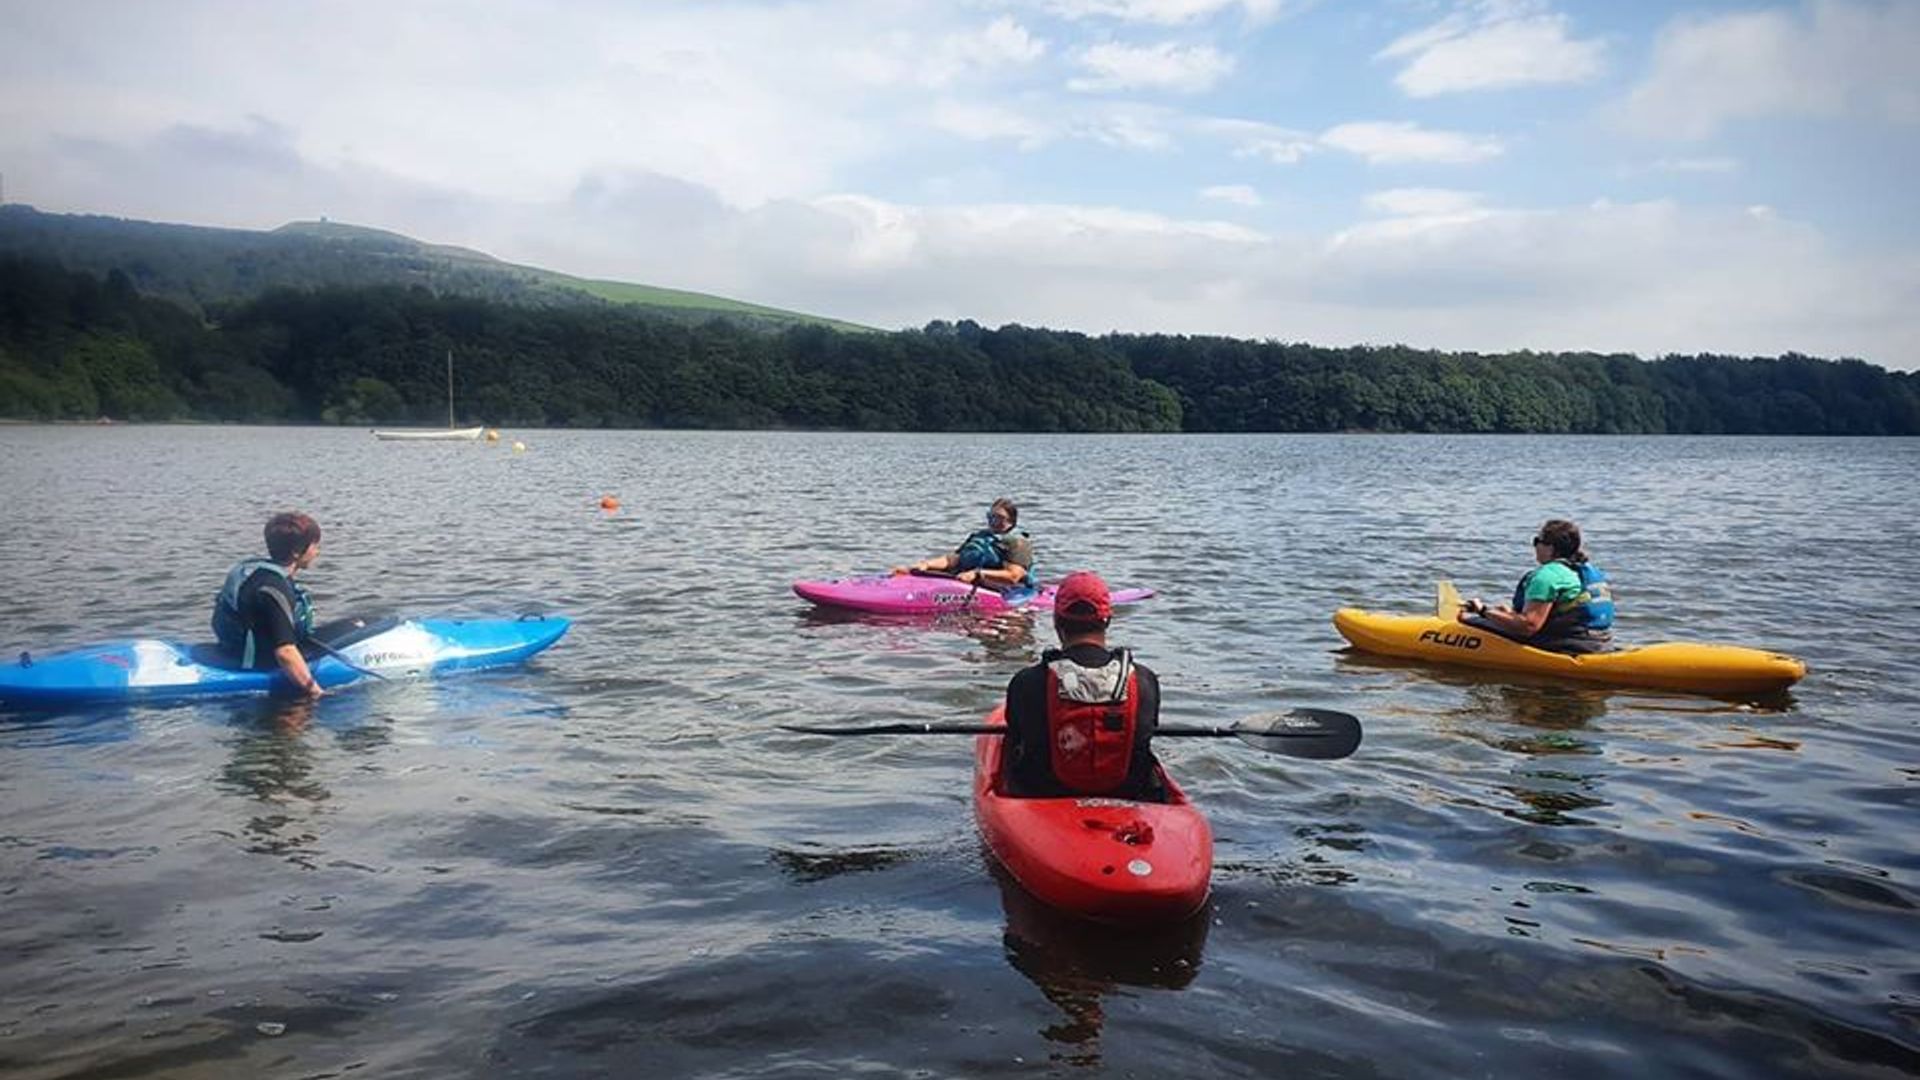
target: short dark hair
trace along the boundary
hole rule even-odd
[[[1556,558],[1575,559],[1580,555],[1582,547],[1582,538],[1580,530],[1574,522],[1560,519],[1550,519],[1543,524],[1538,533],[1538,541],[1551,547]]]
[[[1056,609],[1054,616],[1056,633],[1063,636],[1105,632],[1109,628],[1110,620],[1093,618],[1074,618]]]
[[[272,516],[265,525],[264,536],[269,557],[279,563],[289,563],[321,539],[321,529],[312,517],[300,512],[282,512]]]
[[[998,498],[990,505],[989,512],[997,510],[1005,512],[1010,525],[1017,525],[1019,514],[1018,506],[1008,498]]]

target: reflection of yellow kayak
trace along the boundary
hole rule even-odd
[[[1615,685],[1668,689],[1723,695],[1765,694],[1783,691],[1805,675],[1806,665],[1794,657],[1752,648],[1725,645],[1668,642],[1585,655],[1568,655],[1535,648],[1454,621],[1459,599],[1449,584],[1441,583],[1440,615],[1396,615],[1344,607],[1332,617],[1337,630],[1355,647],[1366,652],[1453,665],[1533,673]]]

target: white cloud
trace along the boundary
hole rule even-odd
[[[1915,54],[1920,48],[1920,5],[1908,0],[1811,0],[1798,9],[1745,12],[1713,17],[1682,16],[1663,28],[1656,41],[1650,74],[1631,91],[1620,108],[1627,127],[1643,134],[1682,139],[1704,139],[1731,122],[1771,116],[1833,116],[1850,113],[1897,123],[1920,123],[1920,80],[1915,80]]]
[[[1263,206],[1265,202],[1254,187],[1244,184],[1209,185],[1198,192],[1201,198],[1250,208]]]
[[[1159,151],[1172,148],[1175,139],[1169,129],[1171,117],[1156,110],[1120,108],[1088,115],[1073,122],[1071,129],[1075,135],[1110,146],[1138,150]]]
[[[1397,39],[1376,55],[1383,59],[1408,59],[1394,81],[1407,95],[1418,97],[1537,84],[1578,83],[1596,78],[1604,68],[1605,44],[1597,39],[1578,40],[1570,36],[1568,19],[1531,0],[1469,0],[1440,22]]]
[[[1089,74],[1071,79],[1068,84],[1074,91],[1091,92],[1142,89],[1190,93],[1208,90],[1233,71],[1234,59],[1208,45],[1191,46],[1168,42],[1147,46],[1135,46],[1109,42],[1092,46],[1082,51],[1078,61]]]
[[[1368,209],[1387,216],[1380,219],[1355,225],[1334,234],[1329,241],[1329,250],[1337,250],[1352,245],[1386,242],[1399,243],[1411,241],[1423,234],[1462,228],[1494,216],[1494,211],[1484,207],[1479,193],[1447,189],[1402,188],[1371,193],[1364,201]]]
[[[284,133],[260,127],[230,136],[187,132],[162,147],[93,143],[42,154],[30,166],[55,185],[43,208],[124,213],[170,220],[235,224],[231,191],[258,190],[266,200],[250,211],[273,222],[325,213],[574,273],[700,290],[889,327],[959,317],[1080,329],[1212,333],[1342,344],[1361,340],[1480,350],[1523,348],[1855,355],[1901,368],[1920,364],[1920,256],[1874,256],[1838,248],[1814,228],[1766,208],[1694,209],[1663,201],[1523,210],[1499,208],[1464,192],[1412,188],[1375,192],[1366,205],[1385,216],[1323,234],[1281,234],[1112,207],[1007,203],[919,206],[855,195],[767,201],[749,209],[730,204],[709,187],[655,174],[603,172],[559,201],[509,201],[419,184],[390,174],[342,170],[285,153]],[[119,180],[140,175],[139,200],[128,201]]]
[[[1340,125],[1323,132],[1320,138],[1325,145],[1360,156],[1372,164],[1434,163],[1451,164],[1473,163],[1496,157],[1504,152],[1504,144],[1495,137],[1425,129],[1412,122],[1355,122]]]
[[[1129,22],[1175,25],[1207,19],[1238,7],[1248,18],[1258,21],[1273,18],[1283,7],[1281,0],[1048,0],[1045,6],[1050,13],[1069,19],[1106,18]]]
[[[1712,174],[1737,172],[1742,167],[1739,159],[1727,156],[1663,158],[1653,161],[1649,167],[1654,172],[1689,174]]]
[[[1003,15],[979,30],[952,34],[944,40],[938,50],[943,60],[959,69],[987,70],[1004,66],[1022,66],[1038,61],[1048,51],[1045,42],[1035,37],[1010,16]]]
[[[1028,112],[994,103],[945,100],[934,105],[929,122],[938,129],[970,140],[983,141],[1000,139],[1011,140],[1026,148],[1033,148],[1051,141],[1058,133],[1053,126]]]
[[[1028,206],[894,209],[901,217],[863,212],[842,246],[858,251],[868,229],[913,235],[901,262],[852,270],[833,251],[809,251],[808,274],[779,273],[782,303],[903,326],[959,316],[1100,331],[1116,329],[1274,336],[1328,343],[1404,341],[1447,349],[1588,348],[1604,350],[1846,354],[1912,367],[1910,344],[1920,332],[1920,258],[1850,259],[1804,224],[1744,211],[1693,211],[1668,202],[1593,205],[1531,211],[1404,197],[1387,201],[1405,210],[1452,210],[1450,214],[1400,214],[1317,240],[1100,208]],[[861,296],[862,309],[848,311],[850,296]]]
[[[688,178],[743,206],[786,195],[834,189],[842,173],[875,159],[913,151],[940,130],[926,126],[938,100],[988,96],[1047,58],[1047,46],[1010,16],[986,18],[960,5],[905,6],[886,0],[835,0],[829,5],[637,5],[587,2],[556,8],[526,0],[500,0],[479,20],[451,0],[399,5],[344,2],[322,19],[287,7],[183,0],[166,8],[78,0],[71,4],[9,10],[0,37],[0,156],[17,185],[19,155],[48,136],[139,142],[172,125],[231,130],[251,113],[286,127],[306,160],[343,169],[373,168],[407,177],[424,186],[483,190],[493,197],[549,199],[595,169],[646,171]],[[868,30],[850,45],[846,24]]]
[[[1239,119],[1206,117],[1193,121],[1193,128],[1202,134],[1220,139],[1232,145],[1231,154],[1236,158],[1257,158],[1278,165],[1295,164],[1316,148],[1316,137],[1312,134],[1260,122]]]
[[[1483,200],[1479,193],[1449,189],[1421,188],[1397,188],[1370,193],[1365,200],[1367,207],[1377,212],[1394,215],[1423,216],[1455,214],[1476,210]]]

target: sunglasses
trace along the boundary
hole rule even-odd
[[[1550,546],[1550,542],[1540,536],[1536,535],[1532,540],[1532,544],[1535,546]]]

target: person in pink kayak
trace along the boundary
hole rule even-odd
[[[1005,703],[1006,730],[999,789],[1015,797],[1099,796],[1158,802],[1167,799],[1160,768],[1149,746],[1158,722],[1160,694],[1156,673],[1135,661],[1129,649],[1110,649],[1105,640],[1113,609],[1109,589],[1097,574],[1083,571],[1070,574],[1058,587],[1052,619],[1062,647],[1044,652],[1039,662],[1018,672],[1008,684]]]
[[[988,509],[985,528],[972,533],[953,551],[908,565],[893,568],[893,574],[924,573],[950,574],[960,581],[1002,590],[1032,585],[1033,548],[1029,534],[1017,527],[1019,509],[1009,498],[995,499]]]

